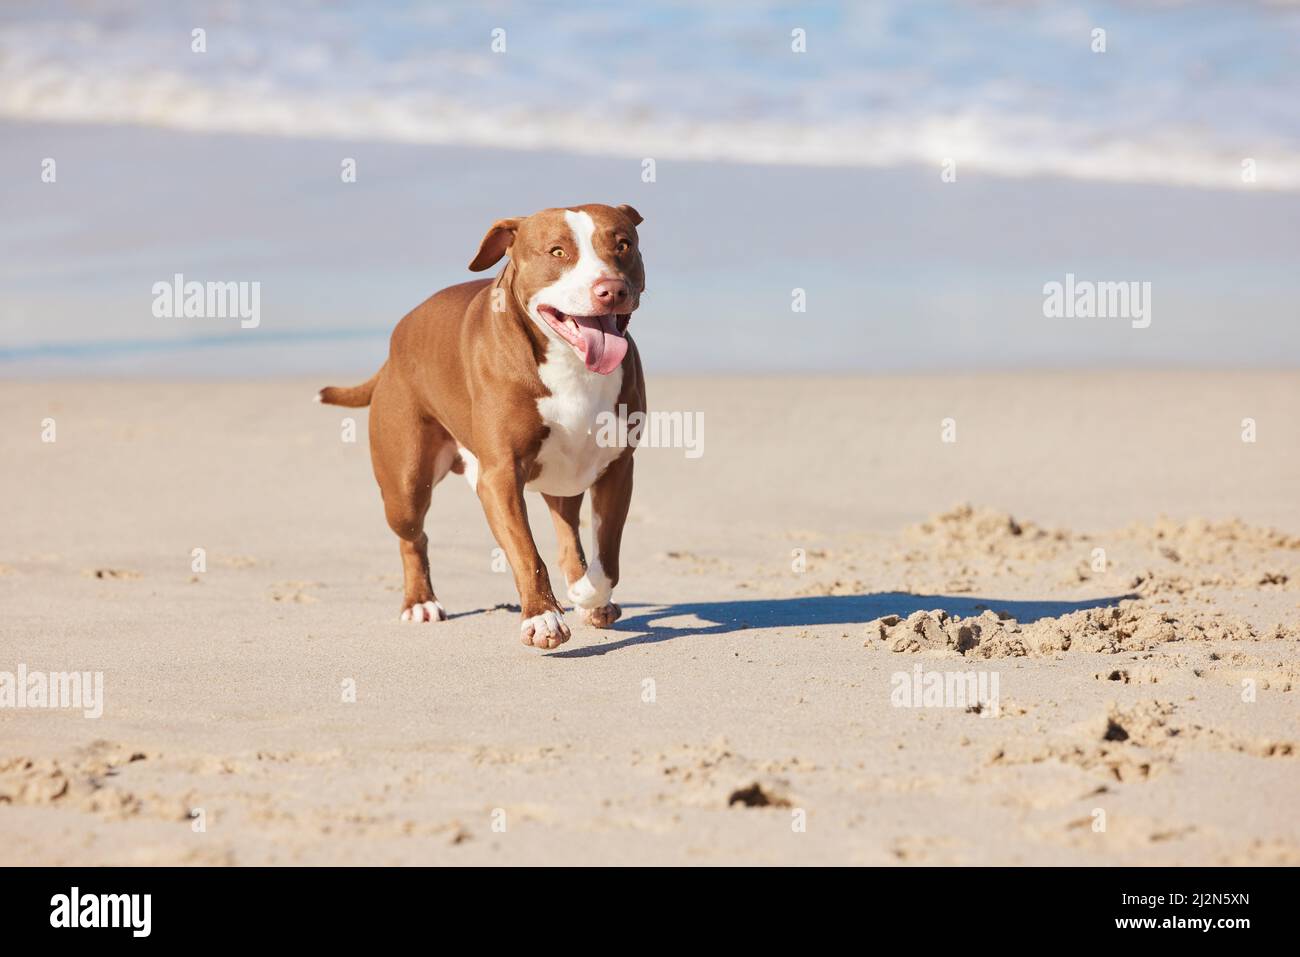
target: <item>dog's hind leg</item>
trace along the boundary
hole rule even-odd
[[[551,513],[559,548],[559,563],[569,589],[586,574],[587,567],[579,532],[579,516],[584,494],[573,496],[557,496],[542,494]]]
[[[424,521],[430,503],[432,489],[451,469],[456,457],[456,443],[438,421],[419,415],[401,383],[382,377],[376,387],[371,401],[370,436],[372,463],[381,492],[387,521],[399,540],[404,582],[401,619],[405,621],[426,622],[445,620],[447,616],[433,589],[430,577]]]
[[[632,490],[633,458],[628,453],[612,463],[592,487],[593,557],[581,579],[569,586],[569,599],[582,609],[582,619],[595,627],[609,627],[621,616],[621,608],[610,600],[620,575],[619,560],[622,533],[629,509]]]

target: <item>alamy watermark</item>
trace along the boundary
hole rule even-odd
[[[152,284],[153,297],[152,311],[155,318],[238,318],[243,329],[257,328],[260,324],[260,281],[186,281],[182,273],[176,273],[171,282],[161,281]]]
[[[129,929],[136,938],[149,937],[151,932],[151,894],[145,893],[102,894],[82,893],[79,887],[73,885],[68,894],[55,894],[50,900],[51,911],[49,922],[52,928],[116,928]]]
[[[26,664],[19,664],[16,672],[0,671],[0,709],[81,709],[85,718],[97,719],[103,715],[103,672],[56,672],[28,671]]]
[[[1073,273],[1067,273],[1064,282],[1052,281],[1043,286],[1043,315],[1048,318],[1110,318],[1129,319],[1133,328],[1146,329],[1151,323],[1151,283],[1134,281],[1100,282],[1077,280]]]
[[[620,404],[616,411],[604,411],[597,415],[596,444],[603,448],[624,448],[630,446],[656,448],[681,448],[685,450],[685,457],[689,459],[700,458],[703,453],[704,432],[703,413],[657,411],[628,413],[627,404]]]
[[[911,672],[899,671],[891,676],[891,706],[898,708],[955,708],[977,712],[982,716],[989,714],[997,715],[1000,711],[999,672],[979,671],[952,672],[935,670],[926,672],[918,663]]]

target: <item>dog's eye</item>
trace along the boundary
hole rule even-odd
[[[620,254],[627,252],[631,248],[630,243],[626,240],[619,240],[616,245],[616,252]]]
[[[558,258],[565,258],[566,254],[564,249],[558,245],[549,250],[551,256]]]

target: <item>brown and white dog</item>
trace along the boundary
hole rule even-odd
[[[636,230],[643,218],[630,206],[587,205],[544,210],[528,217],[499,220],[488,230],[469,268],[481,272],[510,257],[496,279],[465,282],[437,292],[400,321],[391,336],[389,358],[370,381],[352,388],[327,387],[317,395],[320,402],[350,407],[371,406],[369,431],[372,462],[389,525],[399,538],[404,574],[403,621],[432,622],[447,618],[431,584],[424,521],[433,488],[450,472],[463,473],[477,491],[493,535],[508,557],[520,599],[522,642],[540,648],[555,648],[571,635],[528,524],[523,491],[540,491],[548,504],[559,540],[559,561],[568,585],[568,597],[589,624],[608,628],[621,614],[610,595],[619,578],[619,548],[632,490],[634,446],[611,447],[598,441],[601,414],[624,415],[645,411],[645,391],[639,355],[626,329],[646,284]],[[588,564],[579,538],[579,511],[586,490],[591,490],[595,558]]]

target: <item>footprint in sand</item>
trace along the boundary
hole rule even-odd
[[[137,580],[143,577],[141,573],[132,570],[109,568],[100,568],[96,569],[87,569],[82,572],[86,576],[101,580]]]
[[[272,586],[271,599],[276,602],[303,604],[318,602],[319,598],[311,594],[307,589],[323,587],[317,582],[290,581],[278,583]]]

